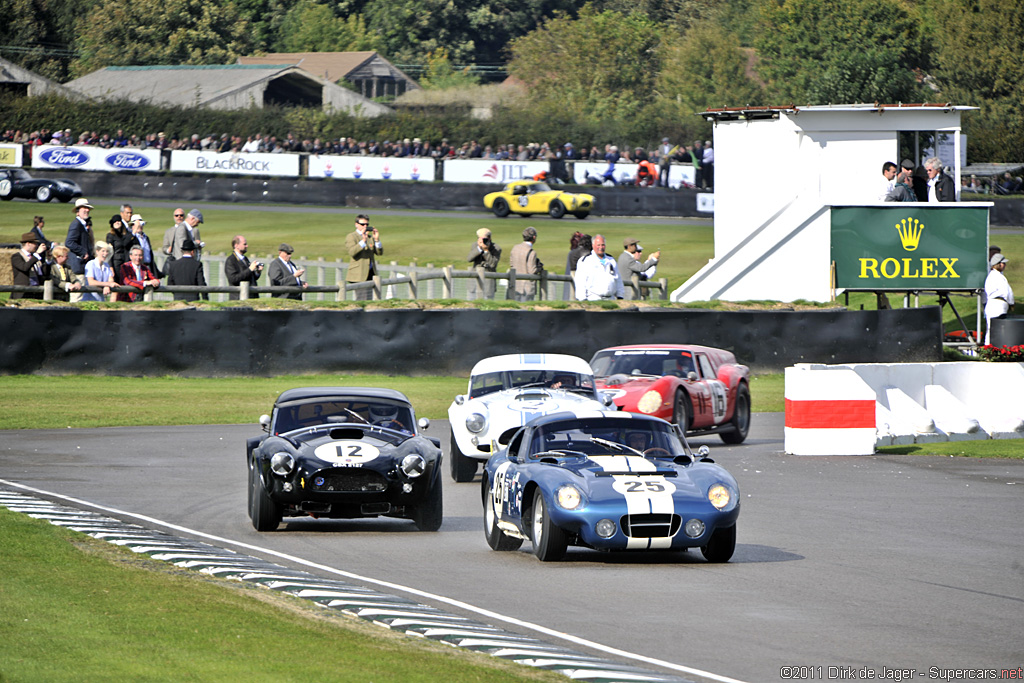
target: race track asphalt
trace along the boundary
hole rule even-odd
[[[941,669],[1016,668],[1024,664],[1024,462],[925,456],[796,457],[783,454],[783,415],[755,413],[750,440],[740,447],[727,447],[716,438],[695,439],[739,479],[742,501],[736,554],[729,565],[708,565],[698,553],[608,554],[572,549],[564,562],[543,565],[530,554],[530,543],[512,554],[491,552],[483,539],[479,483],[455,484],[445,477],[445,521],[439,533],[418,532],[410,521],[288,519],[278,532],[257,534],[246,517],[244,438],[258,434],[257,425],[4,431],[0,451],[0,479],[146,516],[238,542],[263,547],[331,567],[433,593],[619,649],[753,683],[770,680],[831,680],[841,675],[874,673],[877,680],[894,679],[894,669],[912,669],[915,674],[902,680],[941,680]],[[447,443],[448,424],[437,420],[427,432]]]

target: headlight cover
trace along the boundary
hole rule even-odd
[[[722,484],[715,484],[708,490],[708,498],[713,506],[720,510],[727,508],[732,500],[732,494],[728,487]]]
[[[563,485],[557,489],[555,498],[558,505],[562,508],[568,510],[575,510],[583,507],[583,497],[579,489],[572,485]]]
[[[644,394],[638,402],[637,407],[640,412],[647,414],[653,414],[660,408],[662,401],[662,396],[657,390],[650,390]]]
[[[466,428],[471,432],[475,434],[481,433],[487,427],[487,421],[485,416],[479,413],[472,413],[466,420]]]
[[[281,476],[286,476],[294,471],[295,467],[295,459],[290,453],[284,452],[278,452],[273,455],[270,462],[272,471]]]
[[[426,467],[426,463],[423,457],[418,454],[410,454],[403,458],[400,465],[401,470],[408,478],[417,478],[425,472]]]

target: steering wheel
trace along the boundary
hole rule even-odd
[[[672,456],[670,452],[666,449],[658,447],[653,447],[644,451],[644,456],[662,457],[666,457],[671,458]]]

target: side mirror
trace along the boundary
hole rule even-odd
[[[710,448],[706,445],[701,445],[697,451],[697,455],[702,459],[707,458],[710,454]]]
[[[614,406],[613,394],[610,392],[601,392],[601,401],[604,406],[609,407]]]
[[[457,395],[454,399],[455,404],[458,405],[463,405],[465,401],[465,396],[463,395]]]
[[[696,372],[691,370],[687,374],[686,378],[691,381],[695,381],[699,379],[697,374]]]
[[[417,423],[418,427],[422,430],[428,429],[430,425],[429,419],[425,418],[420,418]]]
[[[264,414],[259,417],[259,423],[263,431],[269,433],[270,429],[270,423],[271,419],[269,415]]]

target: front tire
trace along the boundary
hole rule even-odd
[[[420,531],[435,532],[440,529],[443,519],[443,490],[442,477],[437,472],[436,481],[429,492],[427,501],[413,510],[413,520]]]
[[[497,525],[497,517],[485,477],[483,484],[484,526],[485,537],[489,547],[495,551],[516,551],[522,544],[522,539],[512,537],[505,534]]]
[[[471,481],[476,474],[477,466],[477,461],[464,455],[460,449],[453,431],[451,432],[450,464],[450,470],[453,481],[461,483]]]
[[[493,202],[492,210],[495,215],[500,218],[504,218],[508,216],[510,212],[509,206],[506,200],[499,198]]]
[[[690,429],[692,406],[689,396],[682,389],[678,389],[675,396],[673,412],[673,423],[678,424],[684,433]]]
[[[277,529],[282,519],[282,510],[279,504],[273,501],[261,483],[258,465],[254,465],[251,471],[251,480],[252,502],[251,516],[253,527],[259,532],[272,531]]]
[[[549,206],[549,210],[548,212],[551,218],[557,219],[561,219],[565,214],[565,208],[563,204],[558,200],[553,200]]]
[[[749,432],[750,421],[751,405],[749,390],[745,384],[740,384],[737,391],[733,418],[732,423],[734,430],[720,433],[720,437],[722,441],[728,444],[740,444],[746,439]]]
[[[707,545],[701,547],[701,551],[707,561],[713,563],[724,563],[729,561],[734,553],[736,541],[736,524],[727,528],[719,528],[714,532],[709,540]]]
[[[532,536],[535,556],[542,562],[557,561],[564,557],[568,543],[567,535],[564,530],[554,525],[548,512],[541,490],[536,489],[532,511]]]
[[[589,213],[585,212],[577,212],[573,214],[576,218],[581,220],[586,219],[589,215]]]
[[[52,200],[52,191],[50,187],[42,186],[37,189],[36,194],[36,198],[37,202],[46,203]]]

